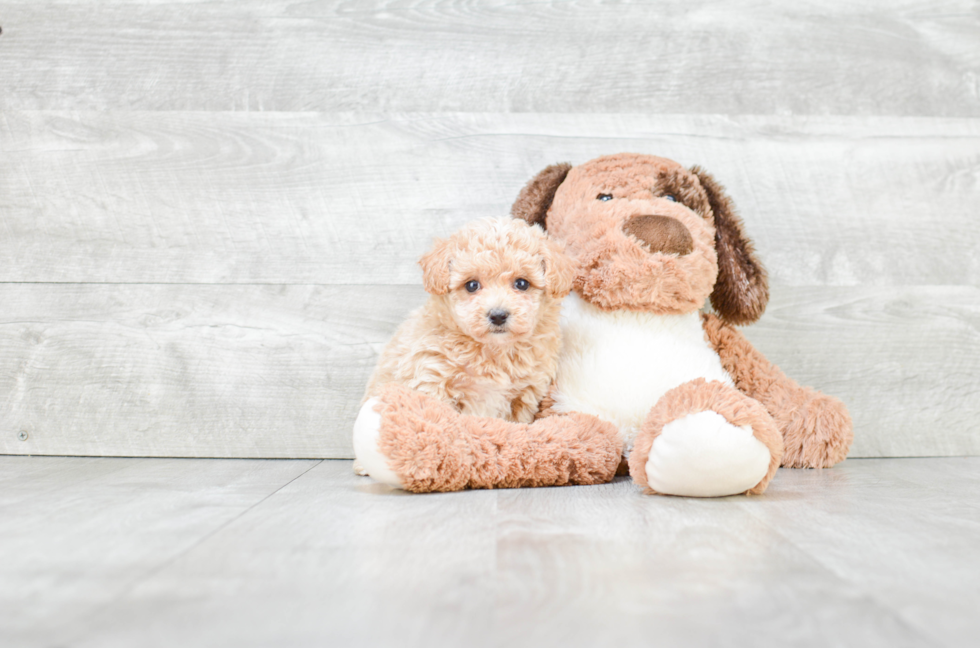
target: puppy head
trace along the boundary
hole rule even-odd
[[[605,310],[624,309],[663,313],[686,313],[701,307],[709,296],[717,312],[727,321],[738,324],[754,321],[762,314],[769,296],[765,271],[754,256],[751,243],[742,232],[741,223],[723,189],[697,166],[689,170],[673,161],[648,155],[621,154],[598,158],[577,167],[558,165],[546,168],[523,189],[512,211],[515,217],[544,225],[553,237],[563,241],[580,268],[574,287],[583,298]]]
[[[541,228],[518,220],[504,219],[485,219],[468,225],[447,239],[437,240],[432,250],[421,258],[424,288],[439,301],[458,328],[475,340],[486,343],[501,344],[530,336],[534,332],[545,313],[550,313],[570,290],[576,273],[573,263],[563,252],[561,245],[549,239]]]

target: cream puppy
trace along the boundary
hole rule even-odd
[[[383,350],[362,402],[377,396],[381,386],[394,382],[446,402],[463,414],[497,418],[520,423],[532,422],[554,379],[561,342],[559,321],[561,301],[570,291],[576,269],[559,244],[549,239],[541,228],[515,219],[486,219],[472,223],[446,239],[440,239],[420,261],[424,286],[430,297],[424,306],[410,314]]]

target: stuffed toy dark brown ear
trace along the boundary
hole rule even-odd
[[[547,167],[530,180],[520,192],[511,209],[512,216],[524,220],[530,224],[537,224],[545,229],[545,219],[559,185],[563,182],[573,165],[566,163],[560,163]]]
[[[718,277],[710,298],[712,306],[721,318],[731,324],[738,325],[751,323],[759,319],[765,310],[769,299],[768,279],[765,269],[755,257],[753,245],[742,231],[742,222],[734,210],[734,206],[721,185],[700,167],[695,166],[690,169],[699,179],[701,185],[706,191],[714,218],[716,233],[715,241],[719,268]]]

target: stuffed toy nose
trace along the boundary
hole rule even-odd
[[[658,252],[674,254],[681,256],[686,255],[693,251],[694,247],[693,237],[687,228],[679,221],[673,217],[654,215],[639,215],[631,217],[624,225],[623,229],[628,235],[632,235],[642,243],[652,252]]]

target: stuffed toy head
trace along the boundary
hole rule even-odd
[[[601,157],[576,167],[564,163],[545,168],[524,187],[511,209],[515,217],[541,226],[561,242],[580,267],[573,287],[582,298],[603,310],[623,309],[661,314],[682,314],[700,309],[708,298],[718,315],[730,324],[747,324],[760,318],[769,298],[767,276],[743,230],[741,222],[723,188],[698,166],[688,169],[669,159],[629,153]]]

